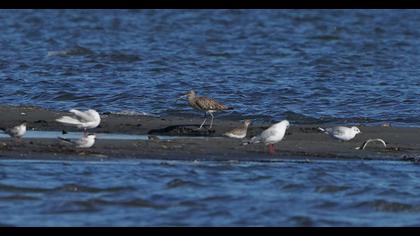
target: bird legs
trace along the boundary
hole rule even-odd
[[[14,138],[16,142],[17,143],[21,144],[22,142],[20,137],[16,137]]]
[[[209,129],[213,128],[212,127],[213,122],[214,118],[214,114],[213,116],[212,112],[205,112],[204,117],[205,119],[204,120],[198,129],[201,129],[207,120],[207,113],[210,114],[211,118],[211,121]]]
[[[209,113],[211,117],[211,123],[209,129],[213,128],[212,127],[214,116],[210,111]]]
[[[202,128],[205,123],[207,119],[207,112],[205,112],[204,117],[205,119],[204,120],[198,129],[199,130]]]
[[[273,144],[269,144],[268,146],[269,150],[269,153],[272,155],[276,153],[275,150],[275,148]]]

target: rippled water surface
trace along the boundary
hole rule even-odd
[[[0,10],[0,47],[0,103],[5,104],[34,105],[61,110],[77,107],[93,107],[103,112],[135,111],[161,115],[192,112],[185,102],[175,102],[175,98],[189,89],[195,89],[199,94],[211,96],[235,108],[233,112],[223,114],[229,116],[245,116],[264,119],[278,119],[286,117],[294,122],[373,122],[392,121],[403,125],[418,126],[420,114],[420,66],[420,10]]]
[[[91,107],[103,112],[140,113],[154,115],[192,115],[194,111],[183,101],[174,101],[178,96],[191,89],[234,107],[233,111],[216,115],[234,118],[245,117],[266,121],[287,118],[293,123],[362,123],[373,124],[386,121],[403,126],[420,126],[420,10],[0,10],[0,105],[33,105],[56,110]],[[0,225],[35,226],[149,226],[173,225],[212,226],[419,226],[420,218],[419,166],[411,163],[376,161],[321,161],[305,162],[289,161],[260,163],[254,162],[198,162],[121,160],[117,161],[29,161],[0,159]]]
[[[0,165],[0,225],[35,226],[234,226],[419,226],[420,218],[420,189],[418,182],[420,175],[419,166],[411,163],[384,161],[319,161],[305,162],[288,160],[269,163],[247,162],[212,162],[150,161],[123,160],[118,161],[35,161],[1,160]]]

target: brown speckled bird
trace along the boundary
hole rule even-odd
[[[224,133],[224,135],[231,138],[235,138],[242,139],[246,137],[247,133],[248,126],[251,124],[251,120],[247,119],[245,121],[244,119],[244,124],[240,127],[234,129],[228,132]]]
[[[192,107],[198,110],[206,112],[205,113],[205,118],[201,125],[200,125],[199,129],[201,129],[205,123],[207,119],[207,114],[210,114],[211,118],[211,123],[209,128],[211,129],[212,127],[214,117],[213,113],[219,111],[227,110],[231,110],[234,108],[228,107],[222,104],[211,98],[196,95],[195,91],[191,90],[186,94],[181,96],[180,98],[184,97],[186,96],[191,107]]]

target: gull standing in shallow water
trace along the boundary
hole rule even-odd
[[[4,131],[4,133],[8,134],[10,137],[19,139],[23,137],[26,132],[27,124],[28,123],[24,122],[19,125],[11,128],[0,128],[0,129]]]
[[[207,119],[207,114],[210,114],[211,118],[211,121],[209,129],[213,128],[212,127],[214,117],[213,113],[219,111],[227,110],[231,110],[234,108],[228,107],[220,103],[213,99],[207,97],[201,96],[197,96],[194,90],[192,90],[178,98],[179,99],[186,96],[191,107],[192,107],[198,110],[206,112],[205,113],[205,118],[201,125],[200,126],[199,128],[200,130],[205,123]]]
[[[274,155],[275,151],[274,144],[281,141],[284,138],[286,130],[290,125],[289,121],[285,120],[282,121],[275,124],[274,124],[265,130],[259,135],[258,136],[254,136],[250,141],[243,143],[243,145],[259,143],[263,143],[269,147],[269,153]]]
[[[341,141],[348,141],[354,138],[357,134],[361,133],[361,132],[358,128],[354,126],[350,128],[348,127],[341,126],[338,126],[330,128],[326,128],[324,129],[319,127],[318,129],[323,132],[328,134],[332,137]]]
[[[246,137],[247,133],[248,126],[251,124],[251,120],[247,119],[245,120],[244,121],[244,125],[241,127],[236,128],[228,132],[224,133],[224,135],[231,138],[235,138],[242,139]]]
[[[63,123],[67,125],[76,126],[77,128],[84,129],[84,133],[86,137],[87,134],[87,129],[91,129],[95,128],[100,125],[101,120],[100,116],[98,112],[92,109],[90,109],[86,111],[80,111],[75,109],[71,109],[69,112],[73,113],[75,117],[65,116],[55,120],[58,122]]]
[[[79,139],[75,140],[65,139],[67,138],[58,137],[58,139],[71,144],[79,148],[89,148],[93,146],[95,142],[96,135],[94,134],[89,134],[85,136],[83,136]]]

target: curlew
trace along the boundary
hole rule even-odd
[[[196,95],[195,91],[191,90],[187,94],[183,95],[177,99],[179,99],[185,97],[187,97],[190,106],[198,110],[205,112],[204,116],[206,117],[200,126],[199,129],[201,129],[207,120],[207,115],[208,113],[211,117],[211,121],[209,129],[213,128],[212,127],[214,117],[213,113],[220,111],[228,110],[232,110],[234,108],[228,107],[222,104],[211,98]]]

